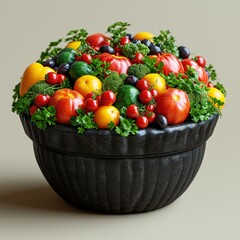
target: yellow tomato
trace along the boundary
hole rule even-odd
[[[71,48],[75,50],[78,50],[79,46],[80,48],[81,42],[79,41],[73,41],[69,43],[68,43],[65,48]]]
[[[210,87],[208,92],[208,96],[211,97],[215,98],[223,103],[224,104],[220,106],[220,109],[222,109],[224,105],[225,101],[225,97],[223,93],[218,89],[214,87]],[[216,107],[218,107],[218,104],[213,105]]]
[[[139,40],[147,39],[151,41],[152,43],[153,41],[153,39],[154,35],[148,32],[138,32],[140,33],[135,34],[134,39]]]
[[[20,85],[20,96],[22,96],[37,82],[45,79],[45,75],[49,72],[55,72],[52,68],[48,67],[45,67],[41,64],[36,62],[31,64],[26,68],[26,69],[23,74]]]
[[[102,83],[97,77],[90,75],[84,75],[77,79],[74,85],[74,90],[78,92],[85,98],[90,93],[94,92],[98,92],[102,90]]]
[[[157,90],[157,91],[159,95],[165,92],[167,88],[166,82],[164,78],[158,74],[156,73],[151,73],[146,75],[142,78],[146,80],[147,80],[147,81],[151,88]]]
[[[120,114],[119,110],[116,107],[112,106],[100,106],[94,113],[94,120],[98,126],[98,128],[107,129],[110,122],[113,122],[115,126],[117,126],[119,122],[119,118]]]

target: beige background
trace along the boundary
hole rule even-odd
[[[0,99],[1,110],[0,115],[0,239],[8,240],[17,239],[99,239],[128,239],[201,240],[206,239],[231,240],[240,239],[240,196],[239,121],[240,115],[239,111],[240,27],[240,0],[219,1],[201,0],[196,1],[188,0],[182,1],[174,0],[162,1],[158,0],[136,1],[125,0],[113,1],[99,1],[95,0],[85,1],[53,1],[1,0],[0,5],[0,72],[1,76]],[[31,142],[24,133],[17,115],[11,113],[11,103],[12,89],[18,81],[24,69],[38,58],[41,51],[45,49],[50,41],[58,39],[71,29],[86,28],[90,33],[99,32],[104,32],[109,25],[119,20],[131,23],[130,32],[148,31],[158,35],[159,29],[170,29],[177,39],[177,44],[188,46],[192,53],[205,56],[208,62],[213,64],[217,70],[219,77],[228,90],[227,103],[223,112],[224,116],[220,119],[214,134],[208,142],[206,153],[201,169],[189,189],[175,202],[167,207],[160,210],[143,214],[117,216],[96,214],[78,210],[66,204],[52,191],[43,177],[35,161]]]

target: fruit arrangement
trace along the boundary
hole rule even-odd
[[[155,36],[148,32],[140,32],[134,35],[127,32],[127,28],[131,24],[124,22],[116,22],[107,28],[107,35],[100,33],[90,34],[84,29],[72,30],[64,37],[50,43],[47,49],[41,53],[40,58],[26,68],[19,83],[14,88],[12,111],[18,114],[26,114],[30,116],[33,123],[38,127],[42,129],[57,123],[71,125],[77,128],[79,134],[83,134],[86,129],[110,129],[124,137],[137,133],[139,129],[143,129],[149,127],[164,128],[169,125],[179,124],[188,121],[196,122],[206,120],[215,114],[220,114],[225,102],[226,91],[223,85],[219,82],[213,64],[206,65],[206,59],[201,56],[192,56],[188,48],[184,46],[177,46],[174,38],[168,30],[161,30],[159,35]]]

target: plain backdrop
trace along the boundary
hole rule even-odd
[[[8,240],[49,239],[112,239],[141,239],[187,240],[214,239],[223,240],[228,239],[235,240],[240,239],[240,194],[239,121],[240,55],[240,0],[216,1],[171,0],[165,1],[158,0],[138,1],[124,0],[114,1],[106,0],[99,1],[95,0],[85,1],[80,0],[56,1],[43,0],[39,1],[31,0],[0,0],[0,104],[1,108],[0,115],[0,239]],[[161,29],[169,29],[176,38],[178,45],[184,45],[188,47],[193,55],[202,55],[215,66],[220,80],[225,86],[227,90],[227,99],[222,118],[220,119],[213,135],[208,141],[204,160],[199,172],[192,184],[188,189],[177,201],[165,208],[144,214],[124,215],[104,215],[85,212],[70,206],[59,198],[48,185],[38,167],[33,154],[32,143],[24,133],[17,114],[11,114],[12,90],[19,80],[25,68],[31,63],[37,60],[41,51],[45,50],[49,42],[64,36],[69,30],[83,28],[87,29],[89,33],[101,32],[105,33],[108,26],[117,21],[126,21],[132,24],[128,32],[148,31],[157,35]]]

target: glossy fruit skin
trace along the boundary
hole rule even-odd
[[[81,45],[81,42],[79,41],[73,41],[69,43],[68,43],[65,48],[70,48],[76,50],[78,50]]]
[[[145,39],[150,40],[152,43],[154,35],[152,33],[148,32],[138,32],[138,33],[134,35],[134,39],[137,40],[143,41],[141,40]]]
[[[70,67],[70,64],[66,63],[61,64],[58,68],[57,73],[59,74],[68,75]]]
[[[126,44],[130,43],[131,41],[126,35],[124,38],[123,36],[120,40],[120,44],[123,46]]]
[[[60,65],[63,63],[66,63],[71,64],[75,59],[75,55],[70,52],[63,52],[59,54],[57,60],[57,64]]]
[[[25,70],[22,77],[20,85],[19,93],[21,97],[37,82],[45,79],[45,75],[49,72],[55,72],[52,68],[48,67],[45,67],[41,64],[36,62],[31,64],[25,69]]]
[[[40,108],[35,105],[32,105],[29,110],[29,112],[31,116],[35,114],[35,112]]]
[[[110,40],[110,38],[101,33],[97,33],[89,35],[86,39],[87,44],[94,48],[95,50],[97,46],[98,50],[100,46],[101,47],[104,42],[105,41]]]
[[[88,112],[95,112],[99,107],[99,101],[95,99],[89,98],[88,97],[85,101],[85,110]]]
[[[200,56],[196,56],[195,59],[195,60],[200,67],[205,68],[206,64],[206,59],[204,57]]]
[[[136,87],[139,91],[141,91],[149,89],[148,81],[145,79],[144,78],[140,79],[138,82],[137,80]]]
[[[131,85],[123,85],[119,87],[118,92],[116,97],[116,101],[114,105],[116,108],[121,109],[123,106],[128,107],[129,105],[138,103],[138,99],[139,93],[138,89]]]
[[[223,93],[218,89],[214,87],[210,87],[208,92],[208,96],[211,97],[215,98],[220,101],[223,102],[223,105],[220,106],[220,110],[224,107],[225,101],[225,97]],[[215,106],[216,107],[218,107],[217,103]]]
[[[66,76],[62,74],[60,74],[58,72],[57,77],[58,82],[56,83],[60,84],[64,83],[63,82],[66,78]]]
[[[109,68],[111,71],[115,71],[119,73],[119,74],[123,73],[126,74],[128,69],[128,67],[132,65],[131,61],[127,58],[123,56],[117,56],[107,53],[102,53],[93,57],[98,58],[103,62],[111,63]]]
[[[43,107],[48,105],[50,98],[50,96],[48,95],[38,94],[35,98],[35,103],[37,107]]]
[[[80,108],[83,109],[84,107],[84,99],[82,95],[76,91],[66,88],[58,90],[51,96],[49,103],[49,106],[54,106],[56,110],[56,121],[59,123],[65,124],[69,124],[72,116],[77,116],[77,114],[76,110]]]
[[[79,78],[75,81],[73,89],[78,92],[79,92],[85,99],[87,95],[94,92],[101,92],[102,88],[102,82],[97,77],[90,75],[85,75]]]
[[[48,72],[45,78],[47,83],[51,85],[59,84],[58,83],[58,78],[57,73],[53,72],[49,72],[49,74]]]
[[[153,97],[150,91],[148,90],[144,90],[140,92],[139,97],[140,102],[144,104],[148,104],[153,98]]]
[[[116,96],[115,93],[109,90],[110,91],[106,91],[101,94],[101,102],[100,100],[101,105],[109,106],[114,104],[116,100]]]
[[[182,90],[174,88],[168,88],[166,92],[160,95],[159,96],[156,102],[156,106],[155,111],[156,114],[161,114],[165,116],[167,118],[168,124],[178,124],[184,122],[187,118],[189,114],[190,110],[190,101],[186,92]]]
[[[139,80],[136,76],[132,75],[128,75],[126,79],[125,80],[125,84],[134,85],[132,86],[136,85],[136,84],[138,81]]]
[[[139,115],[139,111],[137,105],[133,104],[132,104],[128,106],[126,112],[127,117],[133,119],[137,118]]]
[[[194,60],[190,59],[184,59],[183,61],[182,59],[182,64],[185,72],[186,71],[188,70],[188,67],[190,67],[196,70],[198,74],[198,80],[205,83],[207,86],[208,82],[208,75],[206,71],[205,72],[204,68],[200,67]]]
[[[135,64],[139,63],[143,63],[143,61],[144,55],[141,53],[136,53],[134,58],[132,59],[132,63],[137,63]]]
[[[154,89],[158,92],[158,96],[159,95],[165,92],[167,88],[165,79],[160,75],[156,73],[151,73],[146,75],[142,78],[145,79],[147,81],[149,88],[148,86],[148,90],[150,87],[150,89]]]
[[[145,116],[147,117],[149,125],[150,124],[154,122],[156,118],[156,114],[153,112],[147,112]]]
[[[91,64],[92,56],[90,55],[91,54],[83,53],[80,58],[80,61],[87,62],[85,63]]]
[[[114,48],[110,47],[112,46],[106,45],[102,45],[99,49],[100,52],[102,53],[106,52],[104,53],[115,54],[115,52]]]
[[[101,106],[95,111],[94,116],[94,122],[96,122],[98,127],[99,128],[103,129],[107,129],[110,122],[113,122],[115,126],[117,126],[119,122],[120,113],[118,109],[116,107],[112,106]]]
[[[147,127],[149,123],[148,120],[149,119],[145,116],[141,116],[141,115],[137,117],[136,120],[136,124],[138,128],[143,129]]]
[[[180,46],[178,47],[179,53],[179,57],[183,59],[185,59],[189,58],[190,54],[190,52],[188,48],[184,46]]]
[[[156,114],[156,116],[155,121],[158,127],[163,128],[167,127],[168,126],[168,122],[166,117],[164,115],[160,114]]]
[[[150,57],[156,58],[157,62],[156,63],[157,66],[161,61],[164,64],[162,69],[164,74],[167,75],[170,73],[176,74],[176,75],[180,73],[184,73],[184,69],[182,64],[180,60],[172,54],[168,53],[163,53],[162,55],[158,54],[159,55],[150,55]]]
[[[85,62],[81,61],[77,61],[73,63],[70,68],[69,71],[70,76],[75,80],[82,76],[87,75],[91,75],[93,72],[91,67],[92,66],[88,64]]]

